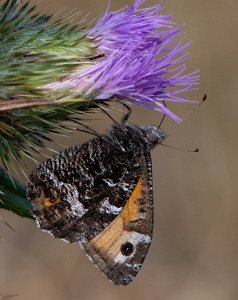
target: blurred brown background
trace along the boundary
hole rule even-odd
[[[76,245],[70,245],[55,239],[37,229],[33,222],[2,210],[0,214],[17,232],[13,232],[1,222],[0,227],[0,296],[19,293],[18,300],[94,300],[144,299],[157,300],[238,300],[238,238],[237,234],[238,220],[237,199],[238,191],[237,174],[238,166],[237,149],[238,77],[237,47],[238,43],[238,0],[168,0],[164,2],[167,13],[173,12],[178,23],[186,22],[186,41],[193,40],[190,50],[192,57],[189,61],[188,66],[190,71],[197,69],[201,70],[200,90],[193,94],[195,99],[201,99],[204,93],[208,93],[208,100],[177,128],[165,143],[182,148],[201,148],[199,153],[182,152],[164,147],[157,148],[153,153],[155,220],[154,239],[147,258],[141,271],[132,284],[123,288],[112,285],[88,260],[81,249]],[[46,13],[53,13],[61,7],[68,11],[75,9],[82,10],[84,15],[90,12],[89,20],[104,13],[107,7],[108,0],[67,1],[63,0],[52,1],[40,0],[39,10]],[[158,125],[160,114],[142,109],[134,108],[131,121],[141,124],[153,123]],[[88,136],[75,132],[72,139],[62,138],[60,142],[69,145],[83,142]],[[111,8],[116,9],[128,4],[132,4],[132,0],[112,0]],[[103,114],[99,129],[95,122],[89,124],[103,132],[105,126],[109,126],[109,122]],[[163,124],[165,129],[173,127],[168,120]],[[146,1],[148,6],[156,3],[156,1]],[[190,110],[190,105],[181,105],[186,110]],[[115,117],[120,118],[121,113],[114,113]],[[28,173],[34,167],[30,165]]]

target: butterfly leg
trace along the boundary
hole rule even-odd
[[[121,121],[122,124],[125,124],[128,120],[132,112],[132,109],[126,104],[120,101],[119,101],[128,111],[123,117]]]

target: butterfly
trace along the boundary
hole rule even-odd
[[[33,214],[39,227],[56,237],[71,243],[77,243],[85,250],[90,259],[107,277],[112,282],[118,285],[127,285],[133,280],[140,270],[151,243],[153,227],[153,199],[152,166],[150,152],[157,145],[161,144],[166,136],[164,132],[156,126],[139,126],[128,122],[131,111],[128,107],[128,111],[119,123],[114,122],[105,134],[96,137],[83,144],[68,148],[37,166],[30,176],[30,181],[28,185],[28,198],[33,202]]]

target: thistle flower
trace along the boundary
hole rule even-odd
[[[96,59],[89,64],[76,70],[62,80],[54,82],[43,87],[55,91],[59,91],[68,90],[71,95],[79,94],[94,100],[105,100],[113,98],[134,103],[157,110],[169,116],[177,122],[182,121],[163,104],[167,101],[180,102],[186,102],[190,100],[178,95],[182,92],[187,92],[193,90],[198,83],[199,75],[195,72],[185,75],[186,68],[184,63],[188,56],[187,48],[190,43],[184,45],[180,42],[175,42],[175,38],[180,34],[181,26],[177,27],[171,20],[172,15],[162,15],[163,6],[159,5],[148,8],[139,8],[146,1],[142,0],[136,0],[134,4],[128,9],[125,8],[114,12],[107,11],[103,17],[87,33],[88,38],[95,46],[97,52]]]

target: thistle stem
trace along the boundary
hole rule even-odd
[[[57,103],[57,105],[65,103],[70,103],[77,102],[81,101],[86,102],[85,99],[80,100],[79,98],[75,99],[69,99],[65,98],[63,99],[56,100],[54,99],[37,99],[39,100],[33,99],[22,99],[16,100],[0,101],[0,112],[7,111],[15,109],[26,108],[43,106],[56,105]]]

